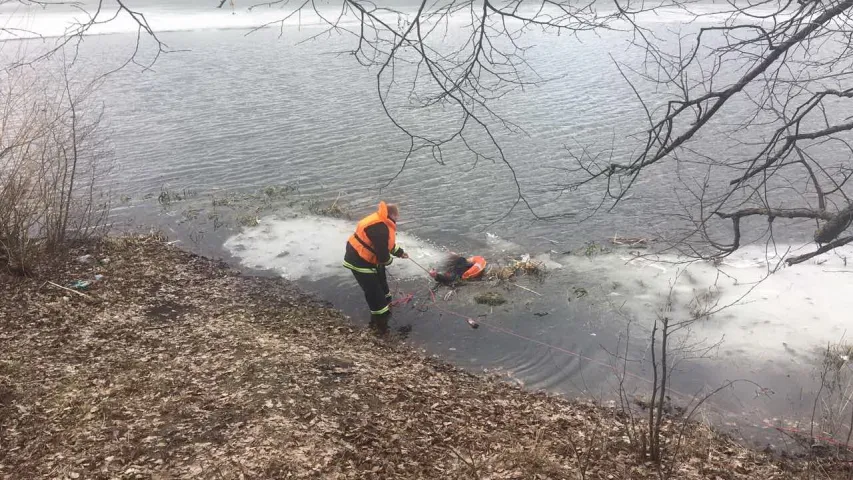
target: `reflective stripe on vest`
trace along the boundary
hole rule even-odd
[[[348,262],[344,261],[343,264],[344,267],[359,273],[376,274],[377,270],[374,268],[369,268],[357,267],[353,265]]]

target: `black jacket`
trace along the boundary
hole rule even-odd
[[[365,232],[370,242],[374,248],[374,252],[378,260],[378,265],[370,263],[360,257],[356,251],[349,242],[347,242],[344,263],[359,268],[375,268],[379,265],[389,265],[391,262],[391,255],[398,257],[402,256],[404,253],[403,249],[396,246],[393,251],[389,249],[388,242],[388,227],[384,223],[380,222],[366,228]]]
[[[448,285],[460,280],[466,271],[471,268],[474,264],[470,262],[464,257],[459,257],[451,264],[446,267],[446,271],[442,273],[439,273],[434,277],[437,282]]]

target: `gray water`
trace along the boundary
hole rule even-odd
[[[108,183],[115,194],[130,197],[132,206],[116,208],[115,221],[159,225],[200,253],[229,258],[221,244],[239,228],[210,230],[201,238],[171,209],[164,210],[151,199],[163,191],[191,190],[200,198],[232,192],[251,192],[273,185],[298,185],[301,195],[340,200],[357,214],[368,212],[379,200],[395,201],[402,208],[402,230],[439,246],[496,258],[530,253],[578,251],[589,241],[601,242],[616,234],[635,237],[658,236],[679,228],[674,199],[680,184],[667,165],[648,170],[629,199],[613,210],[590,215],[602,199],[599,187],[559,193],[554,190],[571,179],[561,170],[572,165],[565,148],[581,145],[614,153],[621,160],[642,141],[630,136],[644,128],[645,115],[611,60],[634,61],[621,32],[607,32],[575,38],[531,33],[529,61],[548,82],[504,98],[494,108],[526,130],[526,136],[498,131],[498,139],[535,214],[568,216],[540,221],[522,205],[516,206],[516,185],[509,168],[500,162],[476,161],[461,144],[447,147],[442,166],[427,154],[417,153],[399,174],[408,138],[394,129],[377,100],[374,72],[358,65],[351,56],[332,54],[353,47],[350,38],[333,36],[296,44],[319,30],[308,25],[298,30],[264,30],[247,35],[245,29],[208,29],[195,15],[215,1],[151,2],[149,8],[199,22],[158,36],[176,52],[162,56],[149,71],[131,66],[110,76],[98,92],[107,112],[107,126],[118,165]],[[509,305],[489,310],[470,300],[480,287],[460,290],[448,308],[482,320],[483,327],[472,331],[462,319],[404,306],[395,313],[392,327],[413,326],[406,341],[474,370],[497,370],[527,387],[606,399],[614,397],[613,353],[625,324],[600,297],[572,299],[572,288],[599,291],[598,278],[584,278],[567,268],[552,273],[543,284],[525,283],[542,297],[504,286]],[[752,375],[777,392],[774,398],[755,397],[752,386],[727,390],[714,401],[716,424],[741,421],[744,434],[758,442],[776,442],[768,431],[747,428],[765,417],[801,414],[810,397],[789,380],[790,365],[750,364],[723,348],[721,358],[691,362],[675,375],[677,391],[691,393],[710,389],[735,376]],[[81,49],[81,71],[109,70],[133,52],[135,36],[121,33],[87,38]],[[345,275],[299,281],[302,286],[330,300],[360,324],[365,324],[363,299],[353,280]],[[418,131],[445,128],[452,116],[437,112],[407,117]],[[808,239],[812,226],[804,221],[801,228],[785,230],[776,241],[791,243]],[[414,292],[424,299],[424,281],[406,280],[394,284],[402,293]],[[510,252],[489,242],[487,232],[511,243]],[[713,137],[698,140],[696,150],[716,148]],[[648,348],[641,339],[634,339],[632,349],[641,352]],[[648,378],[647,366],[640,365],[632,373]],[[150,42],[146,41],[140,59],[150,58]],[[807,376],[809,365],[799,365],[797,375]],[[730,117],[734,122],[739,108],[735,102]],[[304,242],[312,242],[312,232],[305,231]],[[642,391],[642,381],[630,388]]]

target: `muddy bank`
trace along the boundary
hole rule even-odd
[[[0,477],[14,478],[659,478],[651,464],[639,458],[627,443],[625,419],[613,411],[544,394],[526,392],[497,381],[468,374],[390,339],[381,339],[351,325],[338,310],[303,293],[284,280],[241,276],[222,264],[180,251],[157,237],[112,238],[94,250],[76,252],[48,278],[0,277]],[[697,426],[688,430],[675,472],[675,478],[797,478],[797,464],[779,463]],[[57,287],[103,274],[81,295]],[[92,260],[83,264],[74,258],[91,252]]]

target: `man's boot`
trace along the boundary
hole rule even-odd
[[[389,327],[388,322],[390,315],[389,313],[384,313],[386,314],[376,315],[372,314],[369,324],[369,328],[374,331],[377,335],[384,336],[388,334]]]

